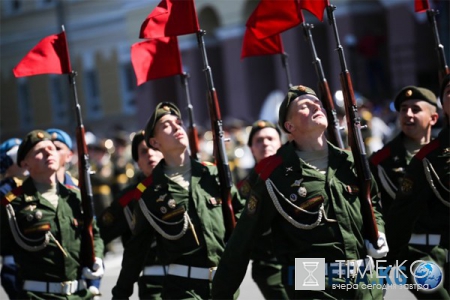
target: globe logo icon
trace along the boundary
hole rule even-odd
[[[435,289],[442,283],[443,279],[443,272],[437,264],[433,262],[422,262],[416,269],[413,275],[415,283],[421,286],[423,290],[431,290]]]

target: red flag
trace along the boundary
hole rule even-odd
[[[164,37],[166,38],[153,39],[133,44],[131,48],[131,59],[137,80],[137,85],[140,85],[152,79],[162,78],[179,74],[182,74],[182,68],[180,52],[179,50],[177,37]]]
[[[429,9],[430,9],[428,0],[415,0],[415,12],[423,12]]]
[[[272,36],[268,37],[264,39],[257,39],[251,30],[247,29],[244,36],[242,51],[241,55],[241,59],[252,56],[271,55],[284,52],[281,38],[280,34],[276,34]]]
[[[18,64],[13,70],[14,76],[19,77],[29,76],[43,74],[65,74],[71,72],[70,62],[69,59],[65,33],[64,31],[58,34],[49,36],[41,40]]]
[[[300,8],[303,9],[307,10],[317,17],[320,21],[323,21],[323,17],[325,8],[330,5],[329,0],[298,0]]]
[[[140,34],[140,38],[157,38],[171,36],[175,36],[199,32],[199,25],[194,3],[194,0],[162,0],[158,5],[147,17],[141,27]]]
[[[249,18],[246,25],[253,33],[257,39],[262,39],[280,33],[300,24],[303,20],[301,14],[299,14],[300,10],[296,1],[292,0],[288,1],[284,0],[261,0],[255,10]]]

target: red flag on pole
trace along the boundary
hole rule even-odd
[[[430,9],[428,0],[415,0],[415,12],[423,12],[429,9]]]
[[[160,78],[177,75],[183,73],[180,52],[179,50],[177,37],[163,37],[165,38],[153,39],[133,44],[131,48],[131,59],[137,80],[137,85],[140,85],[150,80]]]
[[[70,62],[69,59],[65,33],[64,31],[58,34],[49,36],[43,39],[29,52],[26,55],[17,65],[13,70],[14,76],[17,77],[22,77],[43,74],[67,74],[71,72]]]
[[[292,0],[288,1],[284,0],[261,0],[261,1],[247,21],[246,25],[253,33],[257,39],[262,39],[280,33],[300,24],[303,20],[300,14],[299,15],[300,10],[296,1]]]
[[[199,27],[198,20],[195,8],[194,0],[162,0],[158,5],[147,17],[143,23],[140,32],[140,38],[158,38],[162,37],[182,35],[199,32]]]
[[[298,0],[300,8],[303,9],[307,10],[313,14],[315,16],[321,21],[323,21],[324,11],[326,7],[330,5],[329,0]]]
[[[251,30],[247,29],[245,33],[243,43],[241,55],[241,59],[252,56],[271,55],[281,53],[284,51],[280,34],[276,34],[272,36],[268,37],[264,39],[257,39]]]

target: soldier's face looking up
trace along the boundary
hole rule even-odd
[[[174,151],[177,152],[182,152],[188,147],[189,143],[188,138],[186,132],[183,127],[182,122],[179,118],[173,115],[165,115],[157,121],[154,131],[154,136],[150,140],[151,145],[156,149],[160,150],[163,154]]]
[[[27,154],[24,159],[21,163],[22,167],[26,168],[29,172],[32,177],[36,177],[41,175],[46,176],[50,175],[54,173],[59,169],[60,163],[60,157],[53,142],[51,141],[41,141],[34,146]]]
[[[255,133],[252,138],[252,142],[251,151],[255,159],[256,163],[260,162],[263,159],[270,156],[275,154],[277,150],[281,147],[281,142],[280,137],[277,131],[273,128],[268,127],[260,130]]]
[[[293,101],[290,105],[285,124],[286,129],[288,129],[293,136],[300,134],[314,132],[323,132],[327,128],[328,124],[325,111],[320,100],[316,97],[308,94],[300,96]]]
[[[428,138],[431,130],[431,126],[432,126],[437,122],[438,116],[436,112],[436,108],[427,102],[420,100],[407,100],[402,102],[400,107],[399,114],[399,119],[401,128],[403,133],[408,137],[413,140],[420,141],[425,138]]]
[[[143,173],[147,177],[151,175],[153,170],[159,162],[163,157],[162,153],[160,151],[150,148],[147,147],[145,141],[142,141],[138,146],[138,159],[137,163],[139,167],[139,168]]]

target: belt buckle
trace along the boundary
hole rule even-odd
[[[67,295],[71,295],[72,293],[72,286],[73,282],[71,281],[67,281],[65,282],[61,282],[61,294]]]
[[[210,268],[209,269],[209,273],[208,277],[209,281],[212,281],[213,280],[213,276],[214,272],[217,268],[218,267],[212,267]]]

